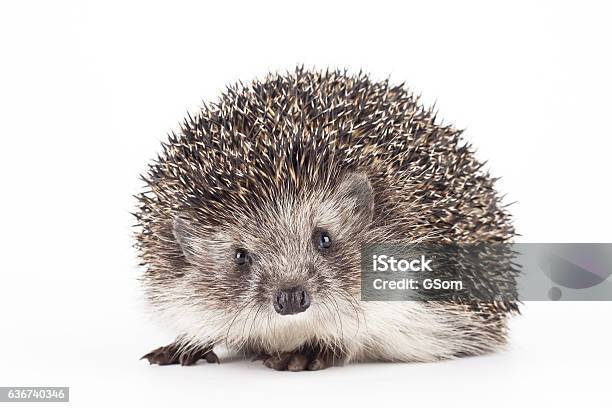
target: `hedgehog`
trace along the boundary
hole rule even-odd
[[[358,361],[428,362],[482,354],[502,349],[508,340],[508,319],[519,310],[516,298],[499,301],[365,301],[361,299],[361,259],[363,246],[384,243],[427,243],[450,244],[511,243],[515,235],[511,218],[491,178],[458,128],[440,123],[434,109],[422,106],[420,98],[403,85],[372,80],[369,74],[337,70],[317,71],[300,67],[285,73],[272,73],[260,80],[228,86],[217,103],[205,104],[196,115],[188,114],[177,132],[171,133],[160,154],[142,177],[146,185],[138,199],[136,245],[143,270],[142,283],[151,313],[170,328],[177,339],[143,356],[152,364],[192,365],[201,360],[219,363],[219,350],[263,360],[265,367],[291,371],[316,370]],[[501,269],[500,277],[511,273]]]

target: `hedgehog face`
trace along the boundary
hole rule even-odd
[[[372,187],[365,174],[349,173],[327,190],[286,195],[276,203],[269,203],[261,213],[255,216],[239,212],[232,221],[214,231],[201,229],[180,217],[175,220],[174,233],[193,272],[189,275],[194,285],[207,286],[204,292],[225,310],[250,306],[263,311],[273,318],[284,319],[288,316],[304,313],[303,317],[332,310],[339,297],[345,296],[347,301],[353,300],[358,292],[360,277],[360,239],[370,226],[373,214],[374,200]]]

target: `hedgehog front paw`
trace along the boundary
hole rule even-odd
[[[255,360],[262,360],[264,365],[269,368],[280,371],[291,371],[295,372],[308,370],[313,371],[321,370],[332,366],[341,360],[334,354],[323,350],[302,349],[295,351],[269,355],[270,354],[260,354]]]
[[[200,359],[204,359],[209,363],[219,363],[219,360],[217,356],[212,350],[212,348],[207,348],[189,349],[181,348],[176,342],[165,346],[160,347],[144,355],[141,359],[147,359],[150,364],[166,365],[179,364],[183,366],[195,365]]]

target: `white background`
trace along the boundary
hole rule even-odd
[[[445,121],[467,129],[466,136],[478,149],[478,158],[489,160],[492,175],[503,176],[498,187],[509,196],[521,242],[607,242],[611,240],[610,185],[611,12],[604,2],[598,3],[464,2],[344,2],[310,1],[182,3],[4,1],[0,7],[0,156],[2,233],[0,237],[0,386],[70,386],[73,406],[178,406],[190,403],[202,406],[312,406],[338,404],[389,406],[612,406],[611,375],[612,303],[529,303],[513,324],[512,341],[506,353],[433,364],[362,364],[318,372],[290,373],[274,372],[257,363],[243,362],[187,367],[157,367],[138,360],[143,353],[174,338],[145,315],[137,281],[139,272],[131,238],[135,195],[142,186],[138,177],[165,137],[189,111],[195,112],[203,100],[214,100],[225,85],[263,75],[266,71],[291,69],[298,63],[324,68],[328,66],[370,71],[372,77],[407,83],[429,103],[435,102]]]

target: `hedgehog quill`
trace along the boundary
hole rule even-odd
[[[439,124],[433,111],[424,107],[406,87],[371,80],[367,74],[352,75],[342,71],[315,71],[300,68],[285,74],[269,74],[265,79],[227,88],[217,103],[204,106],[200,112],[184,121],[178,134],[173,133],[143,178],[148,188],[139,195],[137,247],[144,268],[143,285],[154,314],[174,330],[177,340],[144,356],[150,363],[191,365],[202,359],[218,363],[216,347],[260,358],[267,367],[288,371],[317,370],[344,363],[367,360],[407,362],[426,362],[497,351],[506,343],[508,318],[518,310],[517,302],[465,304],[461,302],[366,302],[360,300],[361,247],[373,243],[451,243],[510,242],[515,235],[510,216],[501,204],[493,182],[457,129]]]

